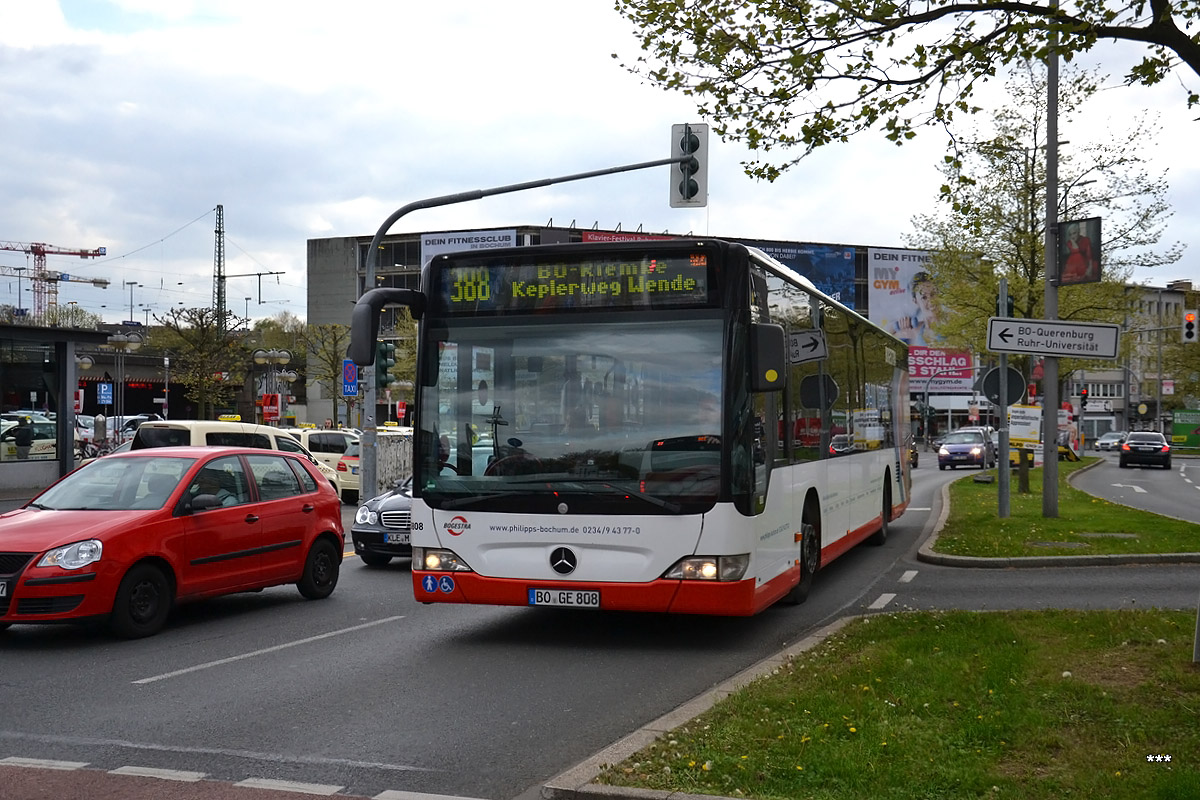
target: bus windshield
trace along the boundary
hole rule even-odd
[[[719,310],[684,312],[665,327],[660,316],[651,321],[615,320],[616,314],[573,314],[524,322],[450,318],[425,339],[422,372],[426,377],[417,418],[423,442],[414,480],[422,497],[433,507],[552,512],[563,502],[573,512],[646,514],[694,513],[709,509],[718,499],[722,462],[722,320]]]

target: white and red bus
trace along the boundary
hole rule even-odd
[[[907,345],[816,289],[810,281],[758,251],[718,239],[551,245],[437,255],[424,270],[421,292],[384,289],[419,315],[412,521],[413,591],[420,602],[552,606],[724,615],[753,615],[780,600],[805,600],[818,568],[863,541],[879,544],[910,499]],[[379,298],[369,327],[356,311],[353,337],[373,343]]]

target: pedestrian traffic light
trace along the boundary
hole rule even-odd
[[[387,388],[392,381],[390,373],[390,368],[395,365],[395,344],[391,342],[378,342],[375,363],[375,378],[376,386],[380,388]]]
[[[1183,343],[1195,343],[1197,340],[1197,330],[1196,326],[1197,320],[1197,309],[1188,309],[1183,311],[1181,326],[1181,339]]]
[[[689,207],[694,208],[707,206],[707,194],[708,126],[704,124],[674,124],[672,128],[671,158],[687,158],[671,165],[670,204],[672,208]]]
[[[1089,394],[1089,390],[1085,387],[1080,389],[1080,407],[1081,411],[1086,410],[1088,401]]]

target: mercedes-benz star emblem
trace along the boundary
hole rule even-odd
[[[550,565],[555,572],[561,575],[566,575],[571,573],[576,569],[577,563],[577,557],[571,550],[565,547],[558,547],[553,550],[550,556]]]

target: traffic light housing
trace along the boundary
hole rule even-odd
[[[1181,341],[1186,344],[1196,342],[1198,337],[1197,330],[1197,309],[1187,309],[1183,311],[1181,326]]]
[[[1013,295],[1005,295],[1006,302],[1003,308],[999,297],[997,297],[996,304],[997,316],[1011,318],[1015,317],[1015,304]]]
[[[378,388],[387,388],[392,381],[390,373],[390,368],[395,365],[395,353],[396,347],[393,342],[377,342],[375,365],[375,383]]]
[[[674,124],[671,131],[671,158],[689,157],[685,160],[670,166],[670,208],[697,208],[707,206],[707,194],[708,126],[704,124]]]
[[[1081,411],[1086,410],[1089,396],[1089,390],[1086,388],[1081,388],[1080,393],[1080,407]]]

